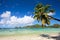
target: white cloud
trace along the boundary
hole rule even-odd
[[[47,14],[50,16],[54,15],[56,14],[51,12]]]
[[[11,16],[11,12],[9,11],[4,12],[2,15],[1,13],[1,18],[2,18],[0,22],[0,25],[6,25],[5,28],[6,26],[11,27],[21,26],[32,25],[34,21],[34,19],[30,16],[26,16],[25,14],[25,16],[21,18],[20,16],[19,18],[16,16]]]
[[[7,12],[3,12],[3,14],[1,14],[2,19],[3,18],[7,18],[11,16],[11,12],[10,11],[5,11]]]
[[[4,20],[2,20],[1,19],[0,24],[4,24]]]

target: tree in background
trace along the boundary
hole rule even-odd
[[[52,9],[50,9],[50,5],[46,4],[48,5],[44,5],[40,3],[36,5],[34,13],[34,17],[39,23],[40,19],[42,23],[42,27],[44,27],[46,23],[48,26],[50,23],[50,19],[54,19],[55,20],[60,21],[59,19],[53,18],[54,17],[47,15],[51,12],[52,13],[54,13],[54,10]]]
[[[54,24],[53,27],[56,28],[60,28],[60,25],[58,24]]]

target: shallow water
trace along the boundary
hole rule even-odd
[[[33,34],[38,33],[59,33],[60,32],[60,28],[31,28],[33,29],[29,28],[22,28],[18,29],[0,29],[0,36],[5,35],[10,35],[19,34],[17,35],[22,34],[30,34],[35,33]]]

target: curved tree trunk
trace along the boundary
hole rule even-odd
[[[40,20],[42,21],[42,26],[44,29],[45,24],[46,24],[44,19]]]
[[[54,20],[60,21],[60,19],[55,18],[51,16],[48,16],[48,18],[50,18]]]

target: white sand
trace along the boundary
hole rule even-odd
[[[21,35],[17,36],[12,36],[0,37],[0,40],[56,40],[51,38],[49,39],[45,37],[43,37],[39,35],[24,35],[20,36]],[[55,35],[56,37],[57,34],[52,35],[54,34],[49,34],[52,36],[53,35],[54,36]]]

